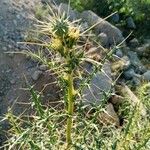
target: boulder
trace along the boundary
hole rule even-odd
[[[79,14],[76,10],[73,10],[70,6],[69,8],[68,4],[62,3],[60,4],[58,10],[59,8],[59,13],[62,14],[64,13],[69,16],[69,20],[72,21],[77,19],[77,17],[78,19],[80,15]]]
[[[83,96],[83,102],[86,104],[94,104],[98,105],[102,103],[101,102],[106,98],[106,93],[107,95],[110,91],[111,93],[112,88],[112,84],[111,73],[110,65],[109,63],[105,63],[103,66],[102,70],[104,71],[99,71],[93,75],[93,76],[89,84],[89,86],[86,86],[83,90],[82,92]],[[86,64],[86,69],[89,74],[93,73],[92,72],[92,70],[93,66],[89,63]]]
[[[93,12],[89,10],[90,11],[83,11],[81,15],[81,17],[83,20],[84,21],[88,22],[89,26],[93,26],[94,24],[98,24],[95,26],[94,25],[94,29],[97,35],[101,33],[105,33],[107,35],[108,39],[107,45],[110,46],[117,44],[124,40],[124,39],[120,30],[116,27],[111,24],[102,18],[97,15]]]

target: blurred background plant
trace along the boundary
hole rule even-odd
[[[97,14],[102,17],[106,17],[107,16],[113,12],[117,11],[119,13],[121,22],[124,22],[127,17],[133,17],[134,20],[137,26],[138,32],[140,36],[141,32],[147,36],[149,36],[150,24],[150,0],[101,0],[103,1],[96,0],[81,0],[73,1],[75,0],[70,0],[70,2],[71,6],[79,11],[87,10],[91,10],[95,12]],[[61,1],[68,2],[69,2],[69,0],[63,0]],[[143,27],[144,25],[145,29],[143,31]]]

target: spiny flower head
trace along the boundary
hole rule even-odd
[[[80,33],[79,29],[75,27],[70,27],[72,28],[69,28],[68,34],[69,38],[76,40],[79,38],[80,34]]]
[[[52,49],[57,50],[61,50],[63,47],[62,40],[58,38],[52,38],[51,47]]]

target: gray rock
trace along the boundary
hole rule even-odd
[[[106,34],[108,38],[108,43],[106,44],[110,46],[113,45],[120,43],[123,39],[124,39],[120,30],[114,26],[112,25],[108,22],[101,18],[93,12],[91,11],[83,11],[81,15],[81,18],[89,24],[89,26],[91,26],[95,24],[97,24],[93,29],[95,30],[96,34],[103,33],[105,33]]]
[[[138,56],[143,56],[144,54],[144,52],[145,48],[141,46],[139,48],[138,46],[135,50],[134,48],[134,51],[137,52]]]
[[[99,105],[105,97],[107,93],[111,92],[112,86],[111,72],[110,65],[109,63],[105,63],[102,70],[103,70],[103,72],[99,71],[93,76],[89,84],[89,86],[84,88],[83,91],[83,99],[84,103],[89,104],[94,104]],[[88,63],[86,68],[89,73],[89,75],[92,71],[92,66],[93,65],[89,64]]]
[[[136,74],[133,68],[131,68],[125,71],[124,72],[123,74],[125,79],[128,80],[132,79],[135,75]]]
[[[120,19],[120,17],[118,13],[116,13],[111,17],[113,22],[118,23]]]
[[[144,104],[143,106],[143,104],[139,98],[135,95],[127,85],[124,85],[120,87],[120,94],[124,96],[125,97],[127,97],[126,101],[127,100],[130,104],[130,105],[134,107],[138,105],[139,110],[138,110],[140,115],[144,117],[146,117],[146,109]]]
[[[102,46],[106,46],[108,42],[108,38],[106,34],[104,33],[100,33],[98,36],[102,45]]]
[[[39,68],[39,70],[44,71],[45,71],[49,68],[45,65],[40,65]]]
[[[136,52],[130,51],[128,53],[129,60],[130,58],[131,65],[135,67],[135,68],[136,73],[139,73],[140,74],[145,72],[146,70],[146,69],[141,62],[138,57]]]
[[[132,17],[128,17],[126,20],[127,24],[127,27],[131,29],[136,29],[136,26]]]
[[[135,49],[135,50],[139,56],[150,56],[150,43],[146,43],[141,46]]]
[[[129,42],[129,43],[131,47],[135,48],[139,46],[139,41],[135,38],[133,39]]]
[[[114,54],[120,58],[124,57],[123,56],[123,53],[121,49],[119,49],[115,51],[117,52]]]
[[[145,80],[150,81],[150,70],[149,70],[143,74],[144,81]]]
[[[70,17],[68,18],[72,21],[73,20],[77,20],[75,19],[79,18],[80,15],[79,14],[76,10],[74,10],[70,7],[68,7],[68,5],[64,3],[61,3],[59,6],[59,10],[61,15],[62,14],[64,13]],[[69,9],[68,10],[68,8],[69,8]]]
[[[42,75],[42,71],[36,70],[38,71],[36,71],[31,75],[33,76],[31,76],[34,81],[38,80],[41,75]]]
[[[126,46],[122,47],[121,49],[124,55],[127,55],[128,53],[129,50],[130,52],[130,47]]]
[[[138,86],[142,83],[141,82],[140,78],[137,77],[133,77],[132,81],[133,85]]]
[[[88,23],[87,22],[83,22],[82,24],[81,22],[81,27],[80,31],[82,32],[89,28]]]
[[[124,57],[123,55],[122,60],[124,63],[123,71],[124,70],[125,70],[129,68],[131,64],[129,57],[125,56]]]
[[[111,64],[111,68],[112,74],[114,77],[120,75],[120,71],[121,72],[128,69],[130,65],[130,63],[129,58],[126,56],[122,57],[121,59],[117,57],[117,59],[115,60],[116,61]]]

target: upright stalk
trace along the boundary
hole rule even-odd
[[[68,102],[67,111],[68,115],[67,122],[66,137],[67,146],[69,149],[69,147],[72,142],[71,135],[72,123],[73,111],[74,107],[74,103],[73,96],[74,98],[73,91],[74,93],[73,78],[73,73],[71,72],[72,73],[68,73]]]

